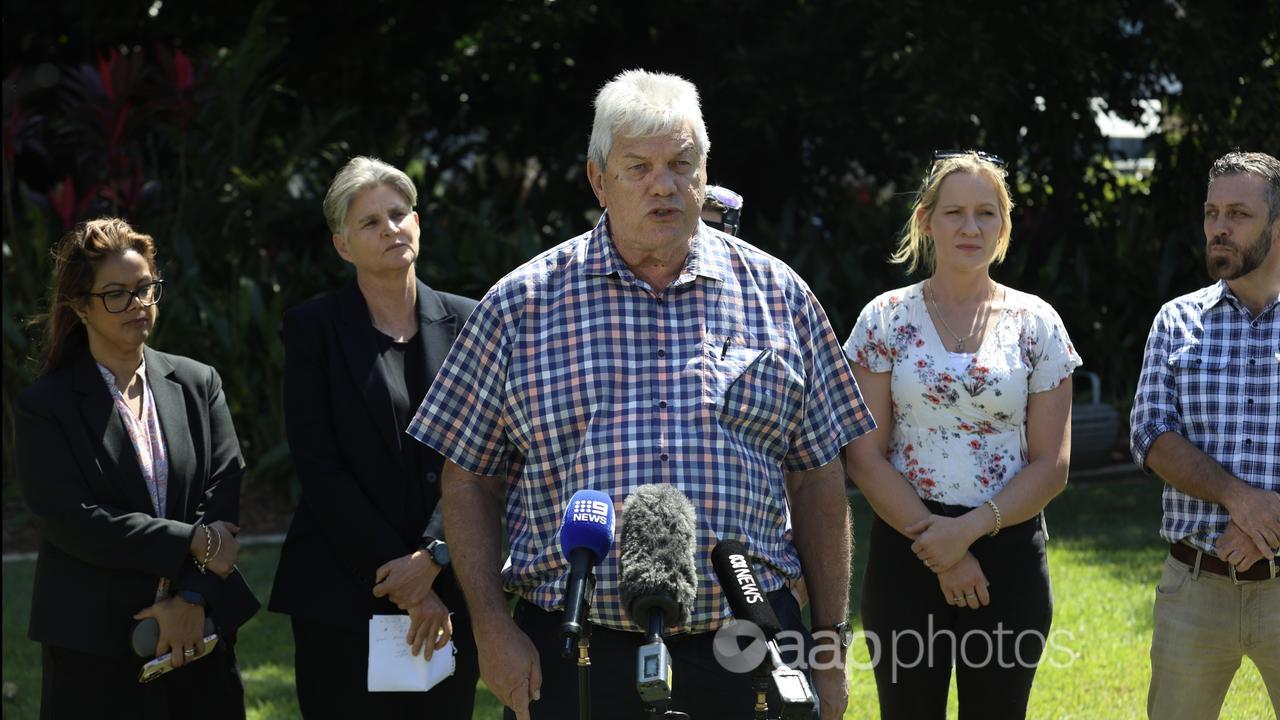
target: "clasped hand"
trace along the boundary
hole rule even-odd
[[[972,529],[961,519],[932,514],[927,517],[905,528],[906,533],[915,538],[911,548],[917,557],[933,572],[940,573],[951,568],[962,559],[975,539]]]
[[[1243,536],[1243,540],[1253,545],[1259,558],[1273,559],[1280,544],[1280,493],[1253,487],[1246,487],[1240,492],[1228,499],[1226,506],[1231,518],[1231,525]],[[1220,553],[1219,558],[1232,562]],[[1255,553],[1249,552],[1250,557]]]
[[[963,519],[930,514],[931,515],[904,529],[915,539],[911,547],[916,556],[937,576],[941,592],[949,605],[974,609],[990,604],[989,584],[976,558],[968,551],[977,536],[973,528]]]
[[[376,598],[387,597],[402,610],[410,611],[423,602],[431,591],[434,581],[441,571],[441,567],[434,562],[429,553],[420,550],[387,562],[377,569],[373,594]]]
[[[988,587],[988,582],[978,560],[970,553],[966,551],[959,562],[952,567],[938,573],[937,577],[941,591],[947,604],[957,607],[965,607],[976,609],[989,605],[991,599]]]
[[[414,656],[422,652],[426,661],[431,658],[435,650],[443,649],[450,640],[453,632],[451,614],[446,606],[434,591],[428,591],[427,597],[418,605],[408,610],[411,622],[405,643],[410,645]]]
[[[1215,547],[1215,552],[1219,558],[1235,567],[1238,572],[1245,572],[1264,557],[1256,545],[1244,531],[1234,521],[1229,523],[1226,529],[1216,542]]]
[[[449,610],[432,589],[434,581],[442,569],[426,552],[419,550],[385,563],[376,570],[373,593],[375,597],[387,597],[401,609],[407,611],[411,619],[410,627],[406,637],[406,644],[412,645],[412,655],[424,654],[424,659],[430,659],[435,650],[442,649],[452,636],[453,629]]]
[[[171,666],[176,669],[205,652],[203,633],[204,623],[204,610],[202,606],[189,603],[179,597],[171,597],[159,601],[135,614],[134,619],[156,618],[158,624],[159,632],[155,653],[157,657],[165,653],[172,652]],[[186,654],[188,650],[193,651],[190,655]]]
[[[237,562],[240,546],[236,537],[240,529],[239,525],[220,520],[207,524],[210,535],[207,539],[204,530],[198,528],[193,534],[189,550],[192,557],[198,564],[203,562],[206,570],[224,579],[234,570]],[[211,553],[206,559],[206,552]]]

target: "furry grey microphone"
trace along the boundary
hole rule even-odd
[[[675,486],[664,484],[642,485],[624,501],[622,512],[619,588],[622,602],[633,621],[653,634],[652,626],[655,621],[661,622],[657,630],[686,623],[697,592],[698,578],[695,556],[697,526],[693,508],[688,498]]]

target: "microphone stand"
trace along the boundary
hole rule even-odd
[[[752,673],[752,687],[756,697],[755,704],[753,708],[753,720],[768,720],[768,705],[767,696],[770,685],[770,675],[762,663]]]
[[[581,634],[578,641],[578,696],[579,720],[591,720],[591,704],[590,675],[591,663],[589,655],[590,639],[590,623],[584,620]]]

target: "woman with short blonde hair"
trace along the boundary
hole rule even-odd
[[[335,174],[322,204],[334,251],[354,269],[354,277],[337,289],[288,310],[283,317],[285,429],[302,494],[283,546],[269,609],[290,615],[295,649],[294,678],[300,710],[304,717],[471,718],[478,670],[469,617],[452,570],[443,525],[440,484],[443,457],[407,436],[405,428],[476,302],[430,288],[416,276],[421,238],[415,185],[405,172],[377,158],[357,155]],[[369,692],[368,660],[370,616],[408,614],[407,652],[424,657],[450,652],[457,672],[427,692]]]

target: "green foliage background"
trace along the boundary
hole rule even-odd
[[[1014,245],[998,279],[1047,298],[1059,309],[1088,366],[1102,374],[1105,400],[1128,407],[1149,322],[1161,301],[1203,285],[1199,212],[1208,164],[1231,148],[1280,149],[1280,4],[1109,0],[940,4],[915,0],[596,3],[585,1],[430,3],[174,2],[58,3],[6,0],[4,11],[4,485],[9,496],[12,399],[31,379],[34,337],[24,322],[42,308],[52,242],[77,219],[119,213],[158,238],[168,288],[154,345],[212,363],[222,372],[254,481],[290,482],[282,428],[278,326],[284,308],[338,285],[349,273],[330,248],[319,201],[332,173],[352,154],[375,154],[408,170],[420,186],[425,248],[419,271],[435,287],[476,296],[523,259],[589,227],[598,212],[583,172],[594,90],[623,68],[642,67],[679,73],[698,84],[711,137],[710,178],[747,196],[744,237],[789,262],[811,283],[842,337],[867,299],[907,280],[885,261],[919,175],[934,147],[980,147],[1010,159],[1016,185]],[[1161,129],[1146,142],[1157,163],[1149,177],[1119,177],[1092,116],[1091,97],[1131,120],[1141,117],[1137,99],[1161,100]]]

